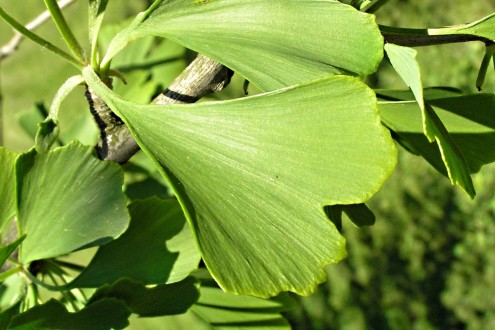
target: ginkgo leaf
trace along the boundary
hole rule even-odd
[[[458,184],[472,199],[475,195],[475,191],[469,171],[469,166],[462,153],[450,136],[447,130],[431,105],[424,99],[423,90],[419,65],[416,59],[416,50],[410,48],[387,43],[385,46],[385,50],[392,65],[398,74],[411,90],[421,110],[424,134],[430,142],[436,142],[449,177],[452,184]]]
[[[112,162],[100,160],[93,156],[94,148],[74,142],[64,147],[60,147],[46,153],[37,153],[33,150],[20,156],[16,163],[17,195],[17,215],[21,234],[26,234],[26,239],[21,243],[19,259],[25,264],[35,260],[56,257],[84,247],[99,245],[106,243],[122,234],[128,226],[129,220],[125,197],[122,191],[123,174],[119,166]]]
[[[129,278],[147,284],[153,284],[174,283],[182,280],[198,267],[200,255],[194,244],[194,239],[190,229],[185,224],[185,220],[176,200],[162,200],[155,197],[146,200],[133,202],[128,206],[131,217],[131,222],[127,231],[116,240],[101,247],[85,270],[72,282],[64,288],[96,287],[106,284],[112,284],[120,278]]]
[[[495,162],[495,150],[492,146],[495,142],[495,96],[491,94],[481,94],[461,95],[457,93],[448,92],[440,93],[436,92],[432,97],[431,92],[427,97],[428,101],[433,107],[438,116],[444,124],[450,135],[463,154],[468,164],[470,173],[477,173],[483,165]],[[413,152],[420,155],[444,175],[448,175],[439,150],[434,144],[430,144],[424,135],[422,127],[421,111],[415,102],[408,101],[408,95],[401,92],[388,92],[386,96],[387,101],[379,102],[380,112],[383,122],[397,134],[397,140]],[[380,91],[379,97],[385,92]]]
[[[194,231],[205,262],[217,282],[227,291],[265,297],[275,295],[281,291],[292,291],[302,294],[310,294],[318,283],[325,280],[324,265],[340,261],[345,255],[344,239],[325,215],[323,207],[328,204],[357,204],[365,201],[377,192],[391,173],[396,163],[396,149],[388,131],[381,125],[374,93],[357,79],[345,76],[335,76],[319,81],[257,96],[235,100],[187,105],[140,105],[126,101],[104,86],[92,69],[88,67],[83,72],[88,85],[124,120],[143,150],[159,164],[174,190]]]
[[[456,25],[452,26],[434,29],[428,29],[428,33],[431,35],[439,35],[456,34],[473,35],[491,40],[495,40],[495,13],[493,13],[481,19],[471,23],[467,24]]]
[[[17,158],[17,154],[2,147],[0,147],[0,162],[1,166],[0,171],[0,230],[3,229],[4,225],[7,224],[12,217],[15,213],[15,182],[14,169],[15,159]]]
[[[114,38],[102,63],[103,67],[130,41],[146,35],[154,35],[170,39],[216,60],[242,75],[265,91],[272,90],[325,77],[337,73],[348,73],[364,76],[375,72],[383,56],[383,40],[373,15],[362,13],[350,6],[331,0],[249,0],[216,0],[212,1],[171,0],[165,1],[138,16],[131,24]]]

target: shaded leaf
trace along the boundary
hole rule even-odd
[[[341,230],[342,226],[341,221],[342,212],[344,212],[355,226],[358,227],[370,226],[374,225],[376,220],[375,216],[372,211],[368,208],[366,204],[362,203],[361,204],[341,205],[337,205],[327,206],[325,209],[326,212],[331,221],[335,223],[337,227]]]
[[[172,0],[162,2],[158,7],[141,14],[124,30],[114,38],[103,61],[103,66],[130,41],[150,34],[170,39],[216,60],[239,73],[265,91],[272,90],[325,77],[331,74],[348,73],[364,76],[375,72],[383,56],[383,39],[373,16],[359,12],[350,6],[334,1],[306,0],[250,0],[222,0],[208,1]]]
[[[201,287],[200,291],[201,293],[199,301],[192,307],[192,311],[216,329],[279,329],[291,329],[289,324],[280,313],[288,310],[294,306],[292,301],[286,297],[286,299],[278,300],[271,299],[267,300],[249,296],[242,296],[226,293],[217,288],[211,287]]]
[[[380,125],[374,93],[357,79],[339,76],[258,96],[223,102],[214,102],[191,105],[139,105],[125,101],[106,87],[89,67],[84,73],[87,82],[126,123],[143,150],[159,164],[174,190],[195,233],[206,264],[216,280],[227,291],[266,297],[275,295],[282,291],[292,291],[302,294],[310,294],[317,284],[325,280],[324,265],[340,261],[345,255],[344,239],[324,215],[323,206],[329,204],[356,204],[367,200],[378,190],[394,168],[396,161],[396,150],[387,130]]]
[[[423,90],[419,65],[416,60],[416,51],[411,48],[399,46],[393,44],[387,43],[384,48],[392,65],[400,76],[412,91],[419,106],[422,112],[423,128],[424,133],[430,142],[436,141],[442,157],[449,178],[452,184],[458,184],[472,199],[475,195],[475,191],[469,171],[468,165],[461,151],[455,144],[442,122],[428,102],[424,100]]]
[[[0,329],[7,329],[8,326],[11,321],[12,318],[18,314],[19,314],[20,310],[21,303],[19,302],[13,306],[9,308],[4,310],[5,309],[0,310]]]
[[[435,99],[428,100],[444,124],[450,135],[465,157],[471,174],[479,171],[481,166],[495,161],[495,149],[491,146],[495,145],[495,96],[491,94],[475,94]],[[396,132],[399,141],[418,154],[422,156],[439,171],[448,176],[439,150],[422,136],[421,112],[416,103],[407,101],[401,102],[379,102],[382,119],[386,125]]]
[[[2,234],[4,227],[15,214],[15,185],[14,166],[17,154],[0,146],[0,234]]]
[[[125,197],[122,191],[123,176],[120,167],[115,163],[99,160],[93,156],[94,148],[84,146],[76,141],[67,146],[55,149],[47,153],[37,154],[34,150],[20,156],[16,163],[18,217],[20,233],[28,235],[20,247],[20,261],[26,264],[34,260],[55,257],[86,247],[104,244],[121,235],[127,228],[129,217],[125,204]]]
[[[96,303],[102,299],[113,298],[123,301],[133,313],[137,314],[142,317],[153,317],[167,315],[181,314],[185,312],[198,300],[199,294],[196,284],[196,280],[192,276],[182,281],[171,284],[153,286],[149,288],[138,282],[127,279],[123,279],[110,286],[106,285],[98,289],[89,301],[89,305]]]
[[[100,248],[86,269],[74,281],[69,284],[67,288],[86,287],[96,287],[106,284],[111,284],[120,278],[127,277],[148,284],[174,283],[182,280],[198,267],[200,259],[200,254],[195,245],[193,234],[188,226],[177,200],[161,200],[157,198],[151,198],[143,201],[136,201],[129,205],[129,210],[131,217],[131,222],[127,231],[119,238]]]
[[[89,305],[78,313],[69,313],[66,309],[63,304],[56,300],[52,299],[42,305],[36,306],[13,318],[8,328],[12,330],[39,329],[59,329],[86,330],[90,329],[94,330],[123,329],[128,325],[128,318],[131,313],[124,303],[116,299],[103,299]]]

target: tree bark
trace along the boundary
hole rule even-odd
[[[231,70],[219,63],[203,55],[198,55],[196,59],[178,76],[170,86],[153,100],[152,104],[176,104],[193,103],[206,95],[220,91],[228,85],[233,74]],[[129,130],[120,118],[112,112],[102,99],[98,96],[88,87],[86,93],[86,97],[90,106],[91,112],[98,126],[100,132],[100,136],[96,148],[99,157],[104,160],[111,160],[122,164],[126,162],[139,150],[139,146],[133,138]],[[110,86],[112,82],[105,82]]]

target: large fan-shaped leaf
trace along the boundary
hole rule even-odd
[[[65,147],[39,154],[34,151],[21,155],[16,163],[18,220],[21,234],[28,235],[20,247],[20,259],[24,264],[34,260],[59,256],[87,246],[106,243],[124,232],[129,222],[129,215],[125,206],[125,197],[122,191],[123,175],[118,164],[106,161],[101,161],[93,156],[94,149],[75,142]]]
[[[90,67],[84,70],[86,81],[126,123],[142,148],[162,166],[173,187],[195,232],[206,263],[215,278],[224,289],[234,292],[262,296],[270,296],[286,290],[308,295],[317,284],[325,279],[324,265],[338,261],[345,256],[344,240],[326,217],[322,207],[326,204],[354,204],[364,202],[379,189],[394,167],[396,159],[396,150],[387,130],[382,127],[378,115],[374,93],[357,79],[340,76],[263,95],[230,101],[177,106],[139,105],[124,100],[104,86]]]
[[[317,79],[336,73],[351,73],[359,75],[368,75],[375,71],[383,56],[383,39],[372,15],[359,12],[350,6],[331,0],[215,0],[211,1],[169,0],[161,3],[155,10],[140,14],[130,26],[117,35],[109,47],[108,53],[103,61],[103,66],[132,39],[151,34],[168,38],[196,51],[209,56],[241,74],[264,90],[271,90]]]

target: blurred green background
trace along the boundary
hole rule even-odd
[[[344,225],[343,233],[347,239],[348,257],[344,262],[328,268],[328,281],[311,297],[298,298],[298,307],[287,316],[296,329],[495,329],[495,256],[491,251],[495,246],[495,167],[487,166],[473,178],[478,196],[471,202],[460,189],[451,187],[447,179],[441,176],[420,158],[401,152],[397,170],[378,195],[371,200],[370,205],[377,217],[377,224],[370,228],[356,229],[348,221]],[[76,71],[57,57],[28,41],[24,41],[17,52],[0,64],[1,89],[3,96],[3,145],[18,152],[25,151],[34,144],[29,132],[36,102],[48,106],[59,85]],[[418,1],[392,0],[376,13],[378,22],[382,24],[406,27],[433,27],[471,22],[495,11],[495,2],[488,0],[471,1],[427,0]],[[418,59],[422,68],[424,86],[453,86],[469,93],[476,92],[475,83],[477,72],[484,53],[482,43],[470,43],[418,48]],[[64,103],[61,121],[62,137],[68,140],[76,137],[87,143],[93,143],[96,134],[87,110],[82,87]],[[105,23],[118,22],[145,7],[147,1],[111,0]],[[44,9],[41,1],[29,0],[22,3],[0,0],[0,4],[23,22],[28,22]],[[86,40],[86,24],[76,24],[86,21],[86,1],[78,1],[65,11],[68,19],[80,40]],[[379,88],[406,88],[386,62],[368,82]],[[242,95],[242,77],[234,77],[233,83],[218,98],[237,97]],[[52,23],[48,23],[36,31],[63,47]],[[165,86],[178,73],[177,68],[186,65],[182,62],[172,69],[162,70],[161,83]],[[5,44],[12,36],[10,28],[0,21],[0,45]],[[484,88],[484,92],[495,92],[495,72],[489,71]],[[160,320],[153,320],[149,329],[159,329]],[[135,329],[144,329],[144,324],[136,323]]]

